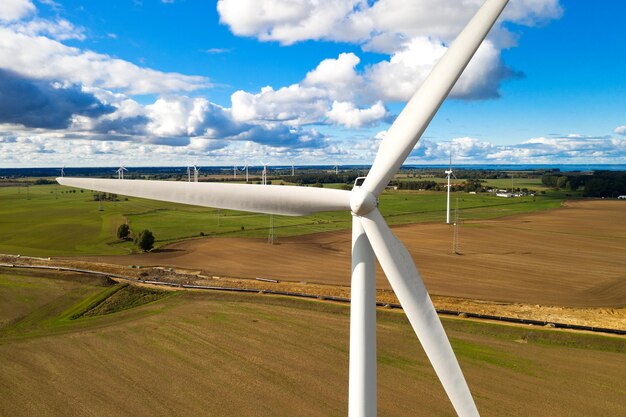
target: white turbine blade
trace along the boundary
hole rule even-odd
[[[459,417],[475,417],[479,415],[468,387],[445,332],[426,289],[415,265],[410,255],[403,244],[394,236],[379,211],[376,209],[361,218],[361,222],[379,262],[438,376]]]
[[[376,195],[381,193],[406,159],[476,51],[506,5],[509,0],[487,0],[457,38],[437,64],[423,83],[407,104],[388,131],[380,146],[371,170],[362,187]]]
[[[129,196],[207,207],[271,214],[294,216],[311,214],[326,211],[350,210],[350,198],[351,192],[347,191],[312,187],[271,186],[199,182],[173,181],[125,180],[61,177],[56,179],[59,184],[74,187]]]

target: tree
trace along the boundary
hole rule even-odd
[[[556,184],[556,188],[557,188],[561,189],[566,187],[568,181],[568,177],[566,176],[561,176],[557,178]]]
[[[146,252],[150,251],[153,247],[153,245],[155,240],[154,236],[150,230],[146,229],[139,233],[135,240],[135,244],[142,250]]]
[[[117,237],[120,239],[126,239],[129,237],[130,233],[130,228],[129,228],[128,224],[122,224],[118,227],[117,232]]]

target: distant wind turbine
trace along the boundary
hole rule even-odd
[[[139,180],[125,181],[110,179],[76,178],[56,178],[60,184],[112,193],[200,206],[280,215],[303,216],[321,212],[346,210],[352,213],[352,276],[350,316],[350,342],[348,412],[350,417],[374,417],[377,411],[376,372],[376,258],[382,268],[423,348],[459,417],[478,417],[478,412],[462,372],[424,284],[410,254],[402,243],[395,237],[378,208],[378,197],[405,161],[509,0],[487,0],[438,62],[388,130],[379,148],[373,164],[367,176],[358,178],[352,191],[324,188],[215,183],[189,184],[184,182]]]
[[[127,167],[126,169],[123,165],[121,166],[120,166],[116,172],[118,175],[118,179],[124,179],[124,171],[128,171]]]

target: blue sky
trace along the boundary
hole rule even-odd
[[[380,142],[393,119],[482,1],[478,0],[391,0],[221,0],[216,3],[196,0],[130,0],[98,1],[4,0],[0,3],[0,167],[54,166],[181,165],[191,162],[209,165],[257,164],[263,161],[279,164],[371,163]],[[511,0],[509,5],[407,162],[427,164],[444,162],[451,148],[457,161],[467,163],[626,163],[626,32],[623,23],[626,5],[621,1]]]

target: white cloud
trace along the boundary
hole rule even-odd
[[[231,49],[229,48],[211,48],[204,50],[205,53],[212,54],[212,55],[219,54],[223,54],[231,52]]]
[[[179,91],[191,91],[210,86],[209,82],[205,77],[184,75],[176,73],[166,73],[138,66],[129,62],[106,55],[67,46],[55,40],[41,36],[32,36],[16,32],[10,29],[0,27],[0,62],[3,67],[15,71],[32,78],[51,79],[73,83],[79,83],[88,87],[97,87],[124,91],[130,94],[140,94],[163,93]]]
[[[360,63],[360,58],[353,53],[340,53],[337,59],[328,58],[320,62],[316,68],[308,73],[302,83],[303,86],[317,87],[326,90],[328,96],[338,100],[345,100],[352,99],[363,87],[363,81],[360,75],[356,72],[355,67]]]
[[[422,83],[435,65],[447,50],[445,46],[428,38],[414,38],[406,43],[402,49],[392,55],[389,61],[382,61],[370,67],[365,74],[368,84],[378,98],[385,100],[400,101],[407,101]],[[502,64],[499,53],[488,39],[482,44],[451,92],[451,97],[468,99],[483,98],[493,98],[499,96],[499,84],[508,71]]]
[[[484,0],[467,0],[460,3],[456,0],[381,0],[374,2],[358,0],[300,0],[296,1],[276,0],[219,0],[218,6],[221,22],[227,25],[236,35],[253,36],[263,41],[277,41],[285,45],[305,40],[325,40],[350,42],[360,44],[364,50],[370,50],[390,55],[389,59],[374,64],[366,71],[365,80],[353,71],[359,60],[354,54],[343,54],[334,62],[323,61],[318,68],[310,73],[312,79],[320,71],[329,76],[335,68],[338,73],[351,77],[352,88],[326,86],[322,88],[334,89],[335,99],[346,101],[348,97],[340,97],[337,92],[360,92],[363,85],[373,100],[406,100],[413,93],[446,50],[449,43],[454,39],[480,6]],[[453,97],[469,99],[498,98],[500,83],[514,73],[502,63],[500,55],[503,48],[514,46],[514,37],[498,22],[489,38],[481,47],[452,92]],[[520,0],[511,3],[500,20],[531,26],[561,17],[562,9],[558,0]],[[308,76],[303,84],[307,86]]]
[[[377,102],[369,108],[359,109],[349,102],[342,102],[334,101],[331,110],[327,113],[328,119],[332,122],[351,128],[359,128],[376,124],[388,114],[381,100]]]
[[[37,10],[30,0],[3,0],[0,3],[0,21],[15,21],[23,18],[28,16],[32,14]]]
[[[360,1],[356,0],[219,0],[217,6],[221,22],[229,26],[232,32],[238,35],[249,36],[254,36],[262,40],[273,40],[288,44],[309,39],[326,39],[330,33],[335,33],[344,40],[355,36],[348,36],[349,29],[345,27],[338,31],[342,23],[349,24],[346,19]]]
[[[544,137],[532,138],[518,144],[510,145],[499,145],[469,137],[456,138],[449,142],[437,142],[427,139],[422,139],[411,155],[412,161],[446,161],[452,150],[453,159],[460,162],[517,163],[599,163],[626,161],[626,138],[620,139],[613,139],[609,137],[592,137],[580,135],[569,135],[564,137]]]
[[[267,121],[282,122],[289,125],[297,125],[315,123],[324,118],[329,105],[328,94],[325,90],[314,87],[304,87],[297,84],[275,90],[269,86],[262,88],[258,94],[252,94],[241,90],[234,93],[231,97],[233,118],[238,121]]]
[[[615,128],[614,131],[616,134],[625,135],[626,135],[626,125],[622,125]]]
[[[232,32],[238,35],[253,36],[265,41],[277,41],[283,44],[290,44],[301,41],[322,39],[363,43],[374,42],[381,37],[392,43],[416,37],[436,37],[446,42],[453,39],[481,5],[484,0],[465,0],[461,4],[456,0],[381,0],[374,2],[356,0],[219,0],[217,7],[222,23],[228,25]],[[533,25],[560,17],[563,12],[558,0],[519,0],[510,3],[502,19],[525,25]],[[391,52],[396,49],[389,43],[384,51]],[[379,46],[386,43],[378,41]]]
[[[58,19],[54,21],[36,18],[29,21],[16,23],[8,26],[9,29],[15,32],[24,34],[32,37],[39,36],[46,36],[60,41],[72,39],[80,40],[81,41],[85,39],[84,28],[80,27],[76,27],[71,23],[64,19]]]

